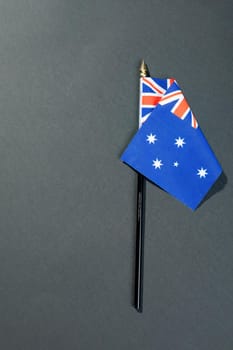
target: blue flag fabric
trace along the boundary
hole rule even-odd
[[[122,155],[121,160],[192,209],[195,210],[222,172],[222,169],[206,139],[201,130],[176,81],[173,82],[160,97],[160,99],[150,114],[135,135]]]

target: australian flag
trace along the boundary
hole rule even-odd
[[[195,210],[222,172],[222,169],[212,150],[200,128],[197,121],[190,108],[180,88],[174,79],[165,79],[149,78],[148,77],[140,79],[140,102],[139,129],[121,156],[121,160],[192,209]]]

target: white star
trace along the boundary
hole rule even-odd
[[[174,167],[178,167],[179,165],[179,164],[176,160],[173,164]]]
[[[198,170],[197,175],[201,178],[205,178],[208,174],[207,169],[203,169],[203,167],[200,168],[202,169],[196,169]]]
[[[183,145],[187,143],[184,141],[184,138],[178,137],[179,138],[175,139],[176,143],[175,141],[175,146],[176,144],[178,148],[181,147],[183,148]]]
[[[154,159],[153,162],[152,166],[155,167],[156,170],[157,168],[160,169],[161,169],[161,166],[163,166],[162,162],[160,159],[159,161],[157,157],[155,161]]]
[[[156,135],[153,135],[152,133],[149,135],[147,135],[147,142],[149,142],[149,144],[154,144],[155,142],[156,141],[157,141]]]

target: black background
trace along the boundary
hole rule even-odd
[[[232,79],[232,1],[168,0],[144,1],[17,0],[0,0],[0,348],[4,350],[100,349],[113,350],[233,350],[233,335],[232,228],[233,224],[232,99],[233,84]],[[152,75],[159,77],[174,76],[180,84],[207,138],[224,169],[228,182],[224,188],[206,201],[195,213],[148,182],[147,190],[144,297],[144,313],[139,315],[132,306],[135,235],[135,195],[136,177],[133,171],[119,161],[119,156],[137,128],[138,102],[138,69],[141,58],[145,59]]]

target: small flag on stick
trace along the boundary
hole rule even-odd
[[[160,79],[148,77],[142,77],[140,80],[140,123],[141,127],[137,132],[122,155],[121,160],[151,181],[192,209],[196,209],[212,186],[221,174],[222,169],[212,150],[200,128],[197,121],[178,84],[174,79]]]

